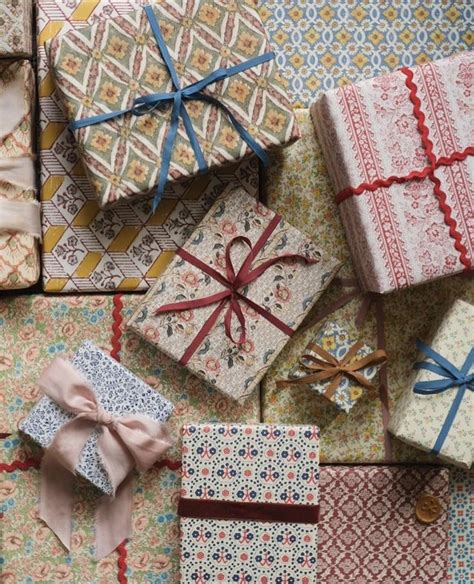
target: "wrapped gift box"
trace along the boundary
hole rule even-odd
[[[468,468],[472,465],[474,436],[473,418],[474,406],[474,384],[472,380],[464,387],[458,384],[436,393],[437,381],[450,379],[449,372],[431,371],[423,369],[415,370],[407,389],[397,404],[390,423],[390,430],[400,439],[420,449],[438,454],[445,461]],[[468,355],[474,351],[474,306],[458,299],[448,311],[436,333],[430,346],[437,354],[442,356],[461,373],[464,364],[468,362]],[[418,362],[428,362],[435,366],[437,361],[421,355]],[[468,376],[474,374],[474,362],[464,374]],[[417,384],[428,385],[424,394],[424,388],[417,389]]]
[[[447,581],[449,552],[448,543],[449,469],[430,466],[362,466],[350,467],[337,465],[320,468],[321,512],[318,537],[318,581],[327,584],[339,584],[343,582],[426,582],[443,584]],[[420,522],[418,515],[426,522]]]
[[[174,404],[174,410],[169,422],[172,435],[177,436],[182,424],[194,420],[235,421],[253,423],[259,420],[259,395],[255,395],[243,405],[233,402],[211,388],[204,388],[201,382],[174,361],[155,351],[152,346],[138,337],[123,330],[123,321],[129,317],[141,301],[140,296],[130,295],[120,297],[111,295],[61,296],[24,295],[0,297],[0,386],[3,390],[3,415],[0,420],[0,433],[13,432],[24,419],[27,413],[41,397],[37,382],[42,372],[56,355],[65,354],[70,361],[78,347],[85,341],[89,340],[104,351],[120,358],[121,364]],[[169,458],[176,458],[181,446],[177,444],[166,453]]]
[[[67,119],[61,106],[44,45],[59,33],[79,28],[103,18],[113,18],[134,10],[142,3],[129,1],[114,3],[107,0],[92,3],[74,0],[52,6],[49,0],[38,0],[37,9],[40,112],[39,119],[42,137],[40,147],[42,185],[40,194],[41,198],[43,243],[42,248],[42,278],[44,290],[48,292],[94,292],[115,290],[126,291],[147,289],[170,260],[175,249],[184,243],[190,232],[202,218],[214,200],[228,183],[244,186],[248,192],[256,196],[258,192],[258,165],[255,158],[248,158],[236,164],[196,178],[167,186],[158,213],[152,214],[151,199],[123,203],[119,206],[105,211],[99,208],[94,190],[86,177],[76,149],[72,132],[67,129]]]
[[[128,324],[130,328],[220,391],[237,400],[243,400],[249,396],[294,331],[314,304],[339,267],[337,260],[321,254],[311,241],[270,210],[258,203],[242,189],[228,189],[215,203],[199,226],[146,296]],[[219,297],[229,292],[233,285],[240,296]],[[169,302],[177,305],[168,309]]]
[[[14,61],[6,61],[0,64],[0,289],[14,289],[30,287],[39,279],[40,265],[37,240],[41,234],[39,205],[36,200],[32,120],[35,96],[35,85],[33,69],[27,60]]]
[[[181,582],[205,581],[220,582],[248,581],[252,578],[260,582],[304,582],[311,584],[316,582],[318,526],[315,519],[319,500],[319,432],[315,426],[224,425],[213,424],[209,425],[188,425],[183,428],[182,487],[178,511],[180,515],[181,545]],[[264,520],[248,519],[249,514],[257,505]],[[306,520],[298,523],[293,514],[304,507]],[[233,519],[232,506],[236,504],[242,510],[238,518]],[[278,512],[282,507],[287,519],[283,521]],[[216,518],[213,513],[216,504],[221,511]]]
[[[229,6],[214,1],[180,4],[170,1],[118,17],[100,21],[92,26],[65,33],[52,39],[49,49],[54,75],[70,120],[79,125],[75,133],[85,168],[101,207],[149,193],[164,180],[175,182],[204,170],[220,167],[256,152],[262,157],[264,150],[289,143],[298,138],[299,133],[261,21],[251,0]],[[138,104],[135,99],[165,92],[171,95],[177,87],[186,88],[222,69],[242,66],[244,70],[204,88],[199,96],[188,95],[178,114],[180,120],[174,124],[168,99],[158,107]],[[84,127],[86,118],[132,108],[133,112]],[[246,69],[246,61],[257,60],[253,66]],[[152,29],[153,19],[157,22],[158,34]],[[157,38],[163,38],[163,47],[158,47]],[[170,164],[165,163],[169,152]],[[201,150],[200,160],[195,154]]]
[[[88,381],[96,394],[98,403],[106,412],[115,416],[142,414],[156,421],[163,422],[168,419],[173,409],[172,404],[124,367],[89,342],[85,342],[77,350],[71,363]],[[45,395],[30,412],[20,426],[20,430],[29,436],[44,448],[48,448],[57,432],[68,422],[76,416],[64,410],[49,397]],[[113,488],[98,451],[99,430],[95,430],[86,442],[77,467],[77,472],[86,478],[106,495],[113,495]]]
[[[305,365],[313,365],[307,356],[313,357],[321,360],[321,356],[315,352],[314,346],[320,347],[340,362],[342,361],[355,344],[359,342],[357,338],[351,336],[349,332],[341,327],[337,322],[330,320],[323,325],[314,338],[307,346],[298,364],[289,371],[289,379],[297,379],[304,382],[304,378],[315,372],[310,369],[306,369]],[[335,389],[328,395],[329,390],[336,380],[334,376],[330,378],[313,381],[306,385],[312,390],[332,401],[336,407],[349,414],[352,408],[366,392],[367,388],[362,385],[349,375],[342,375]],[[380,367],[380,364],[371,364],[356,371],[369,382],[375,378]],[[374,349],[362,342],[360,347],[355,353],[349,364],[365,358],[374,353]]]
[[[8,57],[31,56],[32,52],[33,37],[32,30],[32,16],[33,2],[30,0],[3,0],[0,4],[0,57]]]
[[[474,202],[472,184],[474,180],[473,153],[474,117],[468,113],[472,112],[470,72],[474,62],[474,52],[465,52],[457,56],[412,68],[403,68],[393,73],[329,91],[313,106],[312,113],[336,192],[355,267],[361,283],[366,290],[384,293],[460,272],[471,268],[474,239],[474,232],[469,218]]]

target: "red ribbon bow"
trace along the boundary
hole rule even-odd
[[[226,270],[225,276],[184,249],[179,249],[176,254],[219,282],[225,289],[207,297],[167,304],[162,306],[156,310],[155,315],[167,312],[185,311],[208,306],[218,303],[218,305],[184,353],[180,360],[181,364],[185,365],[214,326],[219,316],[227,304],[227,309],[224,319],[225,330],[227,337],[237,344],[245,344],[247,337],[245,318],[239,302],[243,301],[276,327],[290,337],[295,331],[285,323],[246,296],[241,290],[257,279],[272,266],[284,260],[293,259],[301,259],[307,263],[313,264],[319,261],[299,254],[284,254],[265,261],[255,268],[251,269],[252,263],[282,219],[279,215],[275,215],[256,243],[252,245],[251,241],[245,236],[234,237],[227,245],[225,250]],[[245,243],[249,248],[249,253],[236,274],[231,257],[231,249],[237,243]],[[239,340],[234,340],[232,333],[232,317],[235,314],[241,328]]]

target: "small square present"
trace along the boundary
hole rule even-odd
[[[351,337],[348,331],[334,321],[327,321],[308,345],[298,364],[289,371],[289,380],[281,380],[281,384],[303,384],[322,395],[334,403],[338,409],[348,413],[366,391],[375,389],[371,382],[377,374],[380,367],[386,360],[386,353],[382,350],[375,351],[363,342]]]
[[[384,293],[471,269],[474,244],[474,234],[471,220],[474,192],[471,186],[474,180],[474,122],[471,93],[474,52],[465,52],[456,56],[411,68],[403,67],[398,71],[356,84],[346,85],[328,92],[312,107],[312,115],[337,195],[337,200],[357,273],[362,286],[369,291]]]
[[[34,160],[32,119],[35,96],[34,72],[30,63],[26,60],[14,61],[6,61],[0,64],[0,290],[25,288],[35,284],[39,277],[40,271],[38,240],[41,236],[40,213],[39,204],[36,200],[36,182]]]
[[[461,300],[456,300],[445,316],[430,345],[418,340],[417,345],[422,354],[420,361],[416,363],[414,377],[405,393],[398,402],[389,425],[390,431],[399,439],[411,445],[439,456],[443,460],[452,464],[467,468],[471,467],[473,459],[474,429],[473,421],[474,403],[474,306]]]
[[[448,580],[449,540],[448,532],[449,518],[449,472],[447,468],[426,465],[406,466],[365,465],[357,466],[329,465],[321,467],[320,477],[321,507],[318,537],[318,581],[325,584],[360,583],[416,583],[445,584]]]
[[[0,3],[0,57],[9,57],[30,56],[32,53],[33,35],[32,26],[32,14],[34,3],[32,0],[2,0]]]
[[[128,324],[130,328],[220,391],[234,399],[242,401],[248,397],[331,280],[339,266],[338,260],[322,255],[314,243],[276,214],[256,201],[243,190],[229,188],[213,205],[204,219],[148,293]]]
[[[179,2],[167,0],[115,18],[101,20],[91,26],[67,32],[51,40],[49,50],[54,75],[79,146],[84,165],[101,207],[149,193],[156,188],[155,205],[159,202],[166,182],[173,182],[241,159],[254,153],[265,163],[267,150],[290,143],[299,137],[296,121],[258,12],[252,0],[227,3],[216,0]]]
[[[80,346],[71,362],[73,368],[77,370],[90,385],[95,393],[98,405],[108,415],[119,417],[132,416],[136,414],[145,416],[156,422],[165,422],[171,414],[172,406],[170,402],[124,367],[87,341]],[[75,418],[73,412],[67,411],[46,395],[33,408],[19,426],[20,430],[46,449],[50,446],[57,433],[69,422]],[[88,480],[106,495],[113,495],[113,489],[111,480],[98,449],[100,431],[97,429],[92,431],[83,448],[76,471]]]
[[[182,487],[178,510],[181,534],[181,583],[198,581],[207,582],[295,582],[316,583],[319,497],[319,432],[316,427],[302,426],[212,424],[208,425],[189,425],[183,427]]]

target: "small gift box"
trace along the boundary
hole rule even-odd
[[[289,371],[289,380],[282,381],[283,384],[292,384],[305,385],[322,395],[334,403],[336,407],[348,413],[367,390],[376,390],[371,382],[375,377],[382,363],[386,362],[386,353],[382,350],[375,351],[366,344],[350,336],[349,332],[334,321],[327,321],[308,345],[298,364]]]
[[[319,488],[319,433],[317,427],[307,426],[233,425],[209,424],[183,426],[182,489],[178,508],[181,534],[181,582],[290,582],[303,582],[310,584],[316,583]]]
[[[91,386],[97,399],[97,405],[110,415],[120,419],[137,414],[145,416],[156,422],[165,422],[171,414],[172,406],[170,402],[116,361],[88,342],[84,342],[77,351],[71,362],[73,366]],[[21,431],[28,435],[45,449],[49,447],[58,432],[75,417],[71,411],[67,411],[45,394],[31,411],[27,417],[19,426]],[[98,450],[99,430],[93,430],[83,448],[77,468],[77,473],[83,476],[105,494],[110,495],[114,492],[111,480]]]
[[[418,340],[417,345],[423,356],[414,366],[416,372],[410,387],[401,398],[396,407],[389,426],[392,433],[400,439],[418,448],[432,453],[450,463],[467,468],[472,466],[474,435],[473,417],[474,405],[474,306],[457,299],[445,316],[430,346]]]
[[[33,146],[32,115],[35,97],[34,90],[35,85],[33,69],[28,61],[22,60],[17,62],[6,61],[0,64],[0,289],[16,289],[29,287],[38,281],[40,270],[39,254],[37,242],[41,235],[40,214],[39,203],[36,202],[36,182],[33,155]]]
[[[443,584],[448,581],[448,545],[449,469],[424,465],[412,466],[344,466],[330,465],[321,467],[320,479],[321,507],[318,540],[318,581],[325,584],[409,582]]]
[[[329,283],[340,265],[336,260],[322,255],[313,243],[280,217],[253,199],[242,189],[228,189],[215,203],[194,233],[156,282],[128,323],[129,327],[222,392],[239,401],[249,396],[278,354]]]
[[[472,186],[474,175],[472,163],[474,126],[472,111],[472,68],[474,64],[474,52],[465,52],[453,57],[412,68],[403,67],[398,71],[353,85],[346,85],[328,92],[313,106],[312,115],[337,194],[337,199],[354,262],[361,284],[366,290],[383,293],[471,269],[474,238],[470,223],[470,215],[474,196]]]
[[[33,39],[32,24],[32,11],[34,4],[31,0],[2,0],[0,3],[0,57],[7,57],[30,56],[32,52],[32,43]]]
[[[81,152],[82,160],[101,207],[126,199],[149,193],[156,188],[155,207],[161,198],[165,184],[234,162],[253,153],[266,162],[266,150],[292,142],[300,135],[262,23],[253,1],[223,3],[212,0],[180,3],[169,0],[152,6],[148,6],[120,17],[101,20],[91,26],[68,32],[51,40],[49,50],[54,75]]]

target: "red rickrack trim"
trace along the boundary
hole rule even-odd
[[[430,164],[421,170],[415,170],[404,176],[391,176],[387,178],[377,179],[371,183],[363,183],[356,187],[347,187],[337,194],[335,201],[339,204],[354,195],[358,196],[365,192],[373,192],[380,188],[387,188],[394,184],[400,184],[414,180],[430,179],[434,185],[433,191],[439,203],[439,207],[443,214],[445,223],[449,228],[449,235],[454,241],[454,247],[458,251],[461,263],[465,266],[465,270],[470,270],[473,264],[467,254],[467,249],[462,243],[462,234],[458,231],[456,222],[452,216],[452,208],[446,203],[447,196],[441,188],[441,181],[435,176],[434,171],[443,166],[450,166],[457,161],[463,161],[469,156],[474,154],[474,146],[467,147],[462,151],[456,151],[449,156],[436,158],[433,152],[433,144],[429,137],[429,131],[425,123],[425,115],[421,109],[421,102],[417,94],[417,86],[413,79],[413,71],[405,66],[399,70],[407,77],[405,83],[409,91],[409,97],[413,105],[413,113],[417,120],[417,126],[421,137],[421,141]]]
[[[111,357],[120,362],[121,338],[122,334],[122,330],[121,326],[123,321],[123,318],[121,312],[123,308],[122,298],[122,294],[115,294],[113,300],[114,308],[112,312],[113,323],[112,328],[113,334],[111,339],[112,349],[110,353]]]
[[[23,461],[19,460],[15,460],[10,463],[0,463],[0,472],[6,472],[10,473],[19,470],[25,471],[31,468],[39,469],[41,464],[41,459],[30,458]]]
[[[117,564],[118,568],[117,578],[120,584],[127,584],[128,580],[126,575],[127,565],[126,558],[127,560],[127,553],[126,544],[127,540],[125,540],[117,546],[116,550],[118,554]]]
[[[181,468],[182,464],[181,461],[177,460],[163,459],[154,464],[154,468],[160,469],[165,467],[171,470],[175,471]]]

